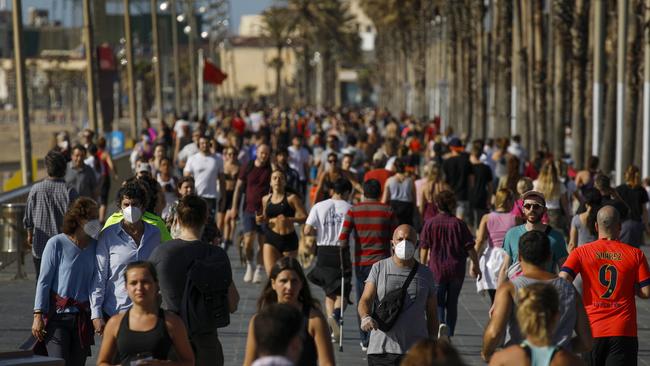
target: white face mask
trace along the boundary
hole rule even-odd
[[[129,223],[132,224],[139,222],[142,215],[142,213],[141,209],[135,206],[128,206],[122,210],[124,216],[124,220]]]
[[[395,254],[399,259],[404,260],[408,260],[412,258],[415,252],[415,246],[413,242],[406,240],[402,240],[395,245],[394,250]]]
[[[101,223],[96,219],[88,221],[84,226],[83,229],[86,234],[97,241],[99,234],[101,230]]]

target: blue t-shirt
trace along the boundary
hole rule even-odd
[[[568,256],[568,253],[566,249],[566,243],[563,235],[556,230],[551,228],[547,232],[551,247],[551,253],[552,261],[546,265],[546,270],[550,272],[557,272],[556,266],[558,270],[560,266],[559,260]],[[517,263],[519,259],[518,260],[519,241],[522,235],[527,232],[525,224],[511,228],[505,235],[503,248],[510,257],[511,259],[511,264]]]

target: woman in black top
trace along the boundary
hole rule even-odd
[[[158,283],[156,270],[150,262],[137,261],[128,265],[124,273],[127,292],[133,304],[130,309],[111,318],[106,325],[97,364],[101,366],[117,364],[124,364],[129,365],[131,361],[142,360],[166,360],[172,345],[179,361],[169,362],[164,364],[177,366],[194,365],[194,357],[185,327],[180,317],[170,312],[163,311],[158,304]]]
[[[258,311],[269,305],[277,303],[289,304],[301,310],[305,319],[305,325],[301,357],[295,365],[308,366],[316,365],[323,366],[335,365],[334,355],[328,325],[317,301],[312,298],[310,289],[301,266],[295,258],[289,257],[283,257],[273,267],[267,283],[258,301]],[[254,330],[255,315],[253,316],[249,325],[244,366],[250,366],[258,356],[258,352]]]
[[[286,178],[284,174],[281,170],[275,170],[271,176],[271,192],[262,198],[262,214],[257,216],[257,220],[258,224],[263,224],[264,235],[265,241],[263,247],[263,261],[267,275],[270,275],[272,267],[282,255],[287,256],[296,257],[299,243],[297,234],[295,233],[294,223],[303,224],[306,219],[306,214],[305,209],[300,199],[296,194],[286,192]]]

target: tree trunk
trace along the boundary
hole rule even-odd
[[[593,56],[595,42],[594,31],[595,25],[593,21],[589,21],[589,19],[594,19],[594,1],[589,1],[586,9],[588,9],[588,17],[586,21],[588,24],[587,28],[588,32],[587,34],[588,42],[587,50],[586,73],[587,85],[585,89],[585,107],[584,111],[585,119],[585,125],[584,134],[585,138],[584,147],[582,154],[583,164],[576,166],[580,169],[585,168],[585,164],[592,155],[593,123],[593,97],[594,69],[594,54]],[[580,137],[574,133],[574,141]]]
[[[614,4],[609,4],[608,15],[607,33],[605,44],[606,75],[605,92],[605,108],[603,134],[602,133],[603,142],[599,152],[601,169],[608,175],[614,168],[616,125],[616,61],[617,23],[617,18]]]
[[[537,140],[535,146],[536,151],[538,146],[541,142],[548,142],[548,133],[544,127],[546,119],[546,110],[544,101],[546,96],[546,82],[545,61],[543,47],[543,23],[542,18],[543,16],[542,1],[534,1],[531,5],[532,18],[533,22],[533,46],[534,50],[533,54],[534,66],[533,64],[534,72],[535,106],[536,125],[538,132]]]
[[[276,102],[277,106],[282,107],[282,100],[281,95],[282,89],[281,80],[281,73],[283,65],[282,64],[282,46],[276,46],[277,54],[277,59],[275,64],[276,80]]]
[[[512,74],[511,65],[512,67],[512,3],[509,1],[502,1],[497,12],[497,16],[499,17],[497,30],[498,36],[499,47],[497,68],[499,73],[497,86],[496,99],[496,120],[495,132],[496,136],[506,136],[510,135],[511,96]]]
[[[484,92],[485,87],[484,64],[484,21],[485,9],[482,1],[472,1],[471,10],[471,23],[473,26],[473,34],[475,38],[475,52],[474,59],[475,73],[472,73],[472,92],[474,96],[474,102],[475,130],[474,137],[483,139],[487,136],[486,129],[485,97]]]
[[[571,59],[572,65],[571,76],[572,98],[571,108],[572,124],[572,138],[573,148],[572,155],[575,167],[583,167],[583,161],[585,145],[585,106],[587,48],[588,0],[576,0],[575,6],[574,17],[571,29],[571,49],[572,55]]]
[[[643,55],[642,44],[643,34],[642,27],[640,23],[643,12],[641,4],[639,0],[633,0],[628,8],[628,45],[626,73],[626,86],[625,99],[626,103],[625,110],[626,115],[624,120],[623,137],[624,144],[623,147],[622,165],[624,170],[629,165],[634,163],[635,144],[636,140],[635,137],[637,133],[642,134],[641,128],[637,130],[637,107],[640,103],[640,98],[641,76],[640,67]]]
[[[555,158],[560,158],[564,153],[564,125],[566,112],[566,77],[567,71],[565,59],[568,53],[567,51],[569,43],[569,28],[571,21],[572,12],[571,5],[567,2],[559,0],[555,0],[553,4],[554,8],[553,20],[555,32],[553,37],[554,45],[554,56],[555,60],[554,64],[553,113],[553,150]]]

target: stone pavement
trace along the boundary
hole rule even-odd
[[[12,280],[15,270],[15,264],[0,272],[0,336],[0,351],[15,350],[29,334],[31,328],[34,291],[34,272],[30,257],[26,256],[28,280]],[[489,298],[477,296],[473,279],[466,278],[460,298],[458,322],[455,336],[452,341],[468,365],[484,365],[479,356],[483,329],[487,322],[487,312],[489,308]],[[244,284],[242,280],[244,272],[235,250],[231,248],[230,255],[233,265],[234,276],[241,298],[238,311],[232,316],[230,325],[220,331],[220,338],[223,344],[226,365],[241,365],[245,351],[245,346],[249,319],[255,312],[257,299],[263,285]],[[335,355],[338,365],[366,365],[365,355],[361,351],[359,345],[358,325],[354,315],[355,308],[349,307],[345,313],[344,338],[344,352],[338,352],[338,348],[335,344]],[[637,298],[639,341],[639,365],[650,366],[650,301]],[[312,287],[315,296],[322,301],[324,295],[319,289]],[[644,249],[646,255],[650,255],[650,249],[647,245]],[[87,365],[95,364],[95,358],[88,360]],[[97,355],[98,347],[94,346],[93,355]],[[102,341],[98,336],[96,342]]]

